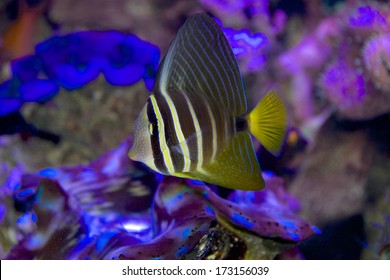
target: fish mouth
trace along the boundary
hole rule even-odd
[[[128,153],[128,155],[130,159],[135,161],[136,159],[137,161],[137,157],[136,148],[135,150],[134,145],[132,145]]]

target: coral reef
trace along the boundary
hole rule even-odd
[[[32,7],[27,0],[0,1],[0,208],[0,258],[17,259],[321,259],[389,259],[390,234],[389,183],[390,145],[390,7],[387,1],[350,0],[346,1],[268,0],[221,1],[213,0],[170,1],[158,0],[135,1],[131,0],[42,0]],[[265,151],[259,143],[255,144],[267,187],[259,192],[229,191],[200,182],[161,176],[128,158],[127,153],[132,137],[133,123],[151,90],[159,61],[178,29],[189,16],[199,12],[206,12],[214,16],[231,44],[242,73],[250,108],[271,88],[280,93],[290,112],[290,129],[281,156],[276,158]],[[29,26],[21,24],[25,17],[32,22]]]
[[[257,258],[266,259],[273,258],[284,249],[292,246],[297,242],[319,232],[317,228],[309,224],[295,214],[299,203],[285,191],[282,179],[269,175],[266,176],[267,188],[264,192],[233,192],[228,199],[224,199],[215,194],[209,187],[200,182],[171,178],[160,179],[153,173],[133,162],[126,155],[132,141],[125,141],[118,147],[85,166],[50,168],[42,170],[37,174],[23,174],[21,170],[15,169],[2,189],[1,204],[3,211],[1,227],[2,258],[15,259],[159,259],[189,258],[192,254],[199,258]],[[227,234],[238,244],[236,250],[228,247],[215,249],[211,243],[201,245],[204,238],[220,244]],[[203,250],[197,249],[196,255],[192,250],[196,245]],[[280,243],[279,239],[290,244]]]
[[[159,52],[157,48],[133,35],[125,35],[116,31],[85,31],[63,36],[55,36],[37,45],[35,55],[29,56],[11,61],[12,78],[0,84],[0,116],[4,116],[20,109],[24,102],[33,102],[44,103],[54,97],[62,86],[67,90],[75,90],[94,80],[102,73],[108,82],[115,86],[129,86],[137,82],[142,78],[145,82],[146,87],[151,91],[156,73],[159,59]]]

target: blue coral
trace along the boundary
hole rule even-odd
[[[0,117],[19,110],[25,102],[32,102],[43,103],[54,97],[62,87],[68,90],[75,90],[96,79],[101,72],[108,82],[115,86],[126,86],[131,85],[143,79],[148,90],[152,89],[157,70],[159,59],[159,48],[131,34],[124,34],[117,31],[83,31],[61,36],[54,36],[38,44],[35,49],[35,54],[15,60],[11,62],[12,78],[0,84]]]

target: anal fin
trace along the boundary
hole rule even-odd
[[[253,191],[262,189],[265,185],[259,164],[257,160],[250,135],[246,132],[240,132],[233,137],[229,142],[226,148],[210,163],[195,171],[180,175],[184,177],[188,177],[224,187],[234,189]]]

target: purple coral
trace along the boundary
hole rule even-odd
[[[390,89],[390,35],[377,35],[368,40],[363,48],[362,55],[364,59],[365,66],[369,73],[369,75],[373,82],[375,86],[378,90],[387,91]]]
[[[131,141],[125,141],[120,146],[87,165],[82,166],[44,169],[36,175],[26,175],[20,174],[8,182],[8,195],[2,197],[3,207],[11,212],[5,212],[1,226],[8,230],[14,230],[18,243],[13,245],[6,254],[7,258],[107,259],[148,259],[155,258],[173,259],[182,258],[194,248],[201,238],[207,234],[213,221],[229,224],[234,227],[249,231],[260,237],[276,238],[296,242],[315,234],[317,230],[294,213],[297,209],[297,201],[284,190],[282,180],[272,176],[266,176],[267,187],[265,191],[255,192],[235,192],[228,200],[220,197],[203,183],[170,177],[166,177],[162,182],[151,173],[126,157]],[[12,214],[11,196],[13,203],[23,214]]]
[[[235,55],[240,62],[241,70],[244,72],[252,72],[256,71],[260,69],[265,65],[266,61],[265,51],[268,46],[268,39],[264,34],[260,33],[252,33],[247,29],[236,30],[231,28],[222,28],[232,48]]]
[[[363,73],[358,74],[354,67],[348,65],[343,61],[340,58],[328,66],[322,76],[321,83],[322,88],[330,100],[342,111],[351,110],[362,103],[367,91]]]
[[[333,59],[332,63],[326,67],[325,71],[321,76],[320,87],[328,100],[336,107],[338,112],[345,117],[353,119],[369,119],[388,112],[390,107],[388,106],[390,97],[388,94],[389,82],[390,40],[388,34],[390,26],[387,19],[390,12],[388,6],[377,4],[353,7],[344,14],[339,15],[338,25],[342,36],[337,41],[338,45],[337,49],[338,53]]]
[[[356,9],[355,8],[349,18],[349,24],[353,27],[365,29],[377,29],[388,30],[389,28],[386,17],[383,13],[379,7],[375,7],[375,3],[373,6],[368,5],[364,6],[361,6]]]

